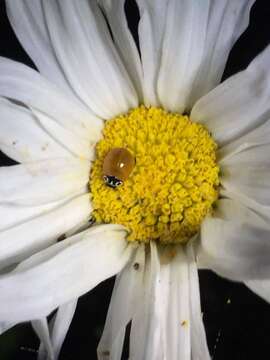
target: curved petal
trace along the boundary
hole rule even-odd
[[[224,146],[219,149],[217,155],[219,164],[223,165],[222,164],[230,161],[230,158],[237,154],[258,146],[266,145],[270,143],[270,118],[265,123],[257,127],[253,130],[249,132],[245,135],[238,138],[228,144]]]
[[[43,12],[42,1],[38,0],[6,0],[7,13],[11,24],[16,35],[23,46],[41,73],[61,87],[67,93],[71,92],[71,89],[58,61],[52,45],[50,41],[49,35]]]
[[[103,121],[96,116],[73,96],[66,94],[36,71],[20,63],[4,58],[0,57],[0,95],[24,104],[28,107],[41,112],[53,119],[68,130],[81,137],[86,139],[92,143],[97,141],[100,137],[100,133],[103,127]]]
[[[200,247],[198,251],[198,261],[222,276],[237,281],[241,281],[259,278],[264,278],[269,274],[270,266],[269,260],[270,252],[270,245],[269,240],[270,228],[267,222],[254,212],[234,201],[227,199],[218,201],[217,211],[214,217],[205,219],[202,225],[201,232],[201,240]]]
[[[248,25],[249,12],[254,0],[241,0],[237,2],[233,0],[219,1],[212,1],[166,0],[148,1],[137,0],[140,10],[141,19],[139,25],[139,36],[143,71],[145,103],[157,106],[161,104],[168,110],[182,112],[190,109],[193,103],[219,83],[224,69],[229,52],[234,43]]]
[[[33,113],[24,107],[16,105],[8,101],[9,100],[0,99],[0,109],[1,113],[0,130],[0,149],[10,157],[19,162],[28,162],[60,157],[71,157],[72,155],[69,150],[66,149],[62,146],[42,128]]]
[[[51,211],[55,210],[55,209],[69,200],[75,196],[71,196],[73,197],[68,197],[63,200],[52,202],[46,204],[38,205],[26,205],[14,204],[6,203],[0,204],[0,233],[11,229],[17,226],[30,221],[34,219],[43,215],[47,215]],[[78,196],[81,194],[73,194]]]
[[[58,238],[77,225],[83,222],[87,222],[91,213],[91,207],[89,194],[86,194],[62,203],[58,204],[53,208],[38,216],[31,218],[27,221],[16,225],[15,226],[0,232],[0,268],[3,268],[13,263],[20,261],[26,257],[56,242]]]
[[[44,318],[36,320],[34,320],[31,322],[34,330],[38,336],[40,340],[44,345],[44,347],[46,350],[48,354],[48,360],[55,360],[56,358],[54,355],[54,353],[51,341],[49,332],[48,323],[46,317],[44,317]],[[40,355],[39,358],[40,360]]]
[[[136,255],[129,265],[118,277],[115,285],[103,335],[98,348],[98,355],[100,360],[104,360],[110,355],[110,359],[119,360],[121,356],[126,326],[131,319],[132,321],[130,340],[130,358],[137,360],[148,359],[189,359],[192,353],[194,359],[203,360],[210,359],[201,314],[198,276],[193,247],[188,247],[186,254],[181,247],[171,247],[157,253],[156,244],[151,244],[151,259],[148,255],[145,268],[144,247],[139,247]]]
[[[46,21],[52,45],[60,65],[76,94],[98,115],[104,118],[110,118],[121,113],[126,112],[131,108],[136,107],[138,103],[136,93],[125,69],[115,49],[103,16],[96,2],[84,0],[77,2],[70,1],[66,3],[58,0],[47,0],[42,2]]]
[[[267,152],[270,141],[270,125],[269,119],[262,125],[245,135],[222,147],[218,152],[219,165],[221,166],[221,182],[223,186],[220,192],[221,196],[228,198],[235,199],[260,214],[266,219],[270,219],[270,207],[268,206],[267,177],[267,166],[264,165],[268,163]],[[239,163],[240,172],[236,163]],[[253,172],[254,169],[256,176]],[[246,158],[250,155],[250,158]]]
[[[227,190],[222,187],[220,191],[220,196],[223,198],[227,199],[231,199],[236,202],[239,202],[240,205],[249,209],[253,212],[259,215],[264,221],[269,222],[270,218],[270,207],[268,206],[263,205],[259,203],[253,199],[240,192],[234,191],[235,190],[229,191]]]
[[[74,156],[85,159],[89,159],[89,160],[94,158],[94,149],[95,143],[89,143],[89,140],[83,139],[78,136],[71,131],[65,128],[43,113],[37,110],[31,109],[33,114],[34,115],[39,126],[64,148],[68,151]]]
[[[62,346],[67,333],[73,318],[76,308],[77,304],[77,300],[73,301],[67,303],[60,306],[58,310],[53,323],[52,332],[52,343],[56,358],[58,358]]]
[[[134,257],[128,265],[117,277],[111,299],[109,308],[103,333],[97,349],[98,357],[99,360],[107,360],[108,354],[109,352],[111,360],[116,360],[121,359],[122,351],[127,324],[130,322],[137,306],[137,305],[141,300],[139,296],[140,290],[143,286],[143,280],[145,260],[145,246],[140,244]]]
[[[0,276],[0,318],[4,321],[24,321],[47,316],[49,313],[60,305],[77,298],[88,291],[107,278],[112,276],[119,272],[126,264],[129,260],[134,248],[132,245],[128,245],[125,239],[126,233],[122,228],[115,226],[114,230],[100,226],[100,229],[91,230],[84,232],[82,237],[78,239],[73,243],[71,238],[63,241],[62,249],[59,251],[57,244],[54,246],[57,251],[53,254],[53,249],[49,248],[41,252],[34,255],[23,263],[11,273]],[[51,252],[49,258],[47,252]]]
[[[192,120],[198,122],[205,124],[213,134],[213,137],[221,146],[243,135],[264,122],[269,118],[270,110],[270,74],[269,70],[270,62],[270,45],[264,51],[253,60],[247,69],[233,76],[225,81],[198,101],[192,110],[191,115]]]
[[[98,0],[104,11],[108,19],[113,35],[113,37],[120,55],[127,70],[132,80],[137,92],[140,102],[144,101],[143,100],[143,79],[142,66],[138,50],[129,29],[124,9],[125,0],[120,0],[116,1],[112,0]]]
[[[229,53],[235,42],[248,26],[250,9],[255,0],[242,0],[238,1],[232,0],[227,0],[223,1],[212,1],[210,4],[207,26],[205,42],[200,44],[203,48],[203,55],[192,86],[192,90],[188,100],[188,109],[191,109],[195,102],[219,84],[226,64]]]
[[[58,309],[52,320],[50,321],[49,326],[51,346],[56,360],[58,358],[63,343],[69,328],[75,312],[77,304],[77,300],[75,300],[62,305]],[[50,354],[48,346],[46,346],[46,343],[42,342],[40,346],[39,351],[38,360],[50,360]]]
[[[137,360],[150,359],[170,359],[174,360],[194,358],[200,360],[210,359],[201,315],[198,277],[194,254],[192,249],[188,249],[187,252],[180,246],[174,247],[169,247],[157,253],[156,244],[151,244],[151,258],[147,257],[143,287],[140,290],[140,300],[134,310],[132,321],[130,341],[130,358]]]
[[[264,206],[270,206],[270,160],[269,156],[270,150],[270,144],[267,145],[252,147],[237,153],[226,159],[222,163],[222,176],[221,180],[224,188],[231,193],[240,193]]]
[[[68,196],[73,195],[86,189],[89,180],[90,166],[90,162],[86,160],[74,158],[59,158],[39,161],[17,165],[4,167],[0,167],[0,205],[4,204],[29,205],[38,205],[45,204],[62,199]],[[1,217],[0,224],[3,219]]]

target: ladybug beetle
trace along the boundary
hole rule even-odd
[[[112,148],[106,155],[104,159],[103,166],[103,177],[105,184],[110,187],[115,188],[121,185],[128,178],[132,171],[135,165],[135,159],[131,153],[127,149],[123,148]]]

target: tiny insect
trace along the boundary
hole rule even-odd
[[[104,159],[103,166],[103,177],[105,184],[110,187],[115,188],[123,184],[124,181],[127,180],[133,169],[135,165],[135,158],[127,149],[123,148],[112,148],[106,155]]]

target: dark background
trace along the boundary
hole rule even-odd
[[[203,315],[210,352],[213,360],[253,360],[270,359],[269,349],[270,339],[270,306],[242,285],[225,280],[208,271],[200,271],[200,277],[201,295]],[[103,328],[113,286],[114,278],[101,284],[92,291],[80,298],[77,310],[63,347],[60,358],[62,360],[85,359],[96,359],[96,348]],[[224,75],[224,79],[240,70],[245,68],[249,63],[270,41],[270,0],[257,0],[251,11],[251,19],[249,28],[241,37],[232,50]],[[22,324],[8,331],[0,337],[0,360],[35,360],[38,346],[38,340],[29,324]],[[22,49],[9,25],[6,17],[4,1],[0,0],[0,55],[20,61],[30,66],[35,67],[30,59]],[[126,8],[129,18],[131,28],[136,37],[136,27],[138,20],[138,13],[133,1],[129,0]],[[0,153],[0,165],[10,165],[14,162]],[[122,359],[127,359],[127,351],[126,347]]]

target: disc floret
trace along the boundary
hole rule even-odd
[[[211,213],[213,205],[218,198],[219,174],[219,168],[216,162],[216,155],[217,145],[207,130],[203,125],[192,122],[188,116],[168,112],[159,108],[141,106],[124,115],[119,116],[106,122],[103,132],[103,138],[96,144],[96,158],[93,164],[90,177],[90,187],[94,209],[93,215],[98,223],[115,223],[124,225],[130,232],[126,240],[146,242],[154,240],[164,243],[185,243],[198,231],[203,220],[207,214]],[[136,164],[130,176],[124,181],[122,185],[114,189],[107,187],[103,179],[103,163],[107,153],[114,148],[125,148],[136,158]]]

